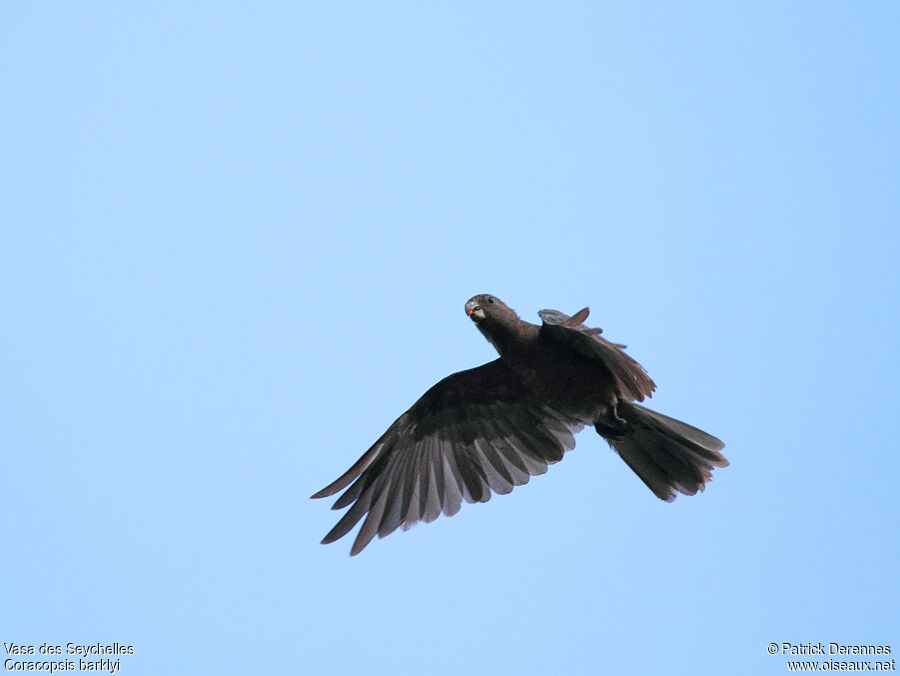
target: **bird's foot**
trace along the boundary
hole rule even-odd
[[[598,433],[608,439],[618,440],[627,436],[630,432],[629,426],[627,421],[618,415],[616,404],[614,404],[607,409],[606,414],[603,419],[595,422],[595,428]]]

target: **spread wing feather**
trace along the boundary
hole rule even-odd
[[[583,427],[531,398],[508,368],[499,359],[476,368],[453,374],[431,388],[379,438],[373,446],[346,472],[334,482],[311,497],[325,497],[346,489],[334,505],[335,509],[350,507],[322,542],[331,543],[349,533],[358,522],[364,519],[350,554],[357,554],[377,535],[382,538],[398,528],[405,530],[420,521],[431,522],[442,513],[451,516],[458,512],[463,500],[470,503],[488,501],[492,493],[504,494],[542,473],[575,446],[574,434]]]

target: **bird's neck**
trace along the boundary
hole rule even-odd
[[[478,328],[499,353],[501,357],[512,357],[528,342],[533,339],[537,334],[538,327],[522,320],[515,318],[504,321],[493,321],[480,323]]]

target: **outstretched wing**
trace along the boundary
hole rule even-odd
[[[311,497],[325,497],[347,488],[332,508],[351,507],[322,541],[324,545],[345,536],[365,515],[365,520],[350,552],[357,555],[375,536],[384,537],[399,527],[405,530],[420,521],[431,522],[442,513],[451,516],[458,512],[462,502],[488,502],[492,491],[506,495],[516,486],[527,483],[531,475],[544,474],[548,465],[560,461],[566,451],[575,447],[574,434],[583,427],[534,400],[499,358],[482,366],[453,374],[429,389],[407,412],[400,416],[373,446],[340,478]]]
[[[601,363],[610,373],[615,383],[619,396],[624,399],[643,401],[645,397],[650,397],[655,389],[655,384],[641,365],[623,351],[626,346],[608,341],[600,336],[601,329],[594,329],[584,326],[583,321],[588,318],[589,308],[584,308],[572,317],[555,310],[545,309],[538,313],[542,320],[541,333],[556,341],[569,347],[588,358]]]

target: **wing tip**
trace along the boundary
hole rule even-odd
[[[374,536],[374,532],[370,535],[364,534],[362,529],[358,534],[356,539],[353,544],[350,551],[350,556],[353,557],[357,556],[370,543]]]
[[[584,307],[573,315],[561,323],[560,325],[568,328],[573,328],[581,325],[588,317],[590,312],[589,307]]]

